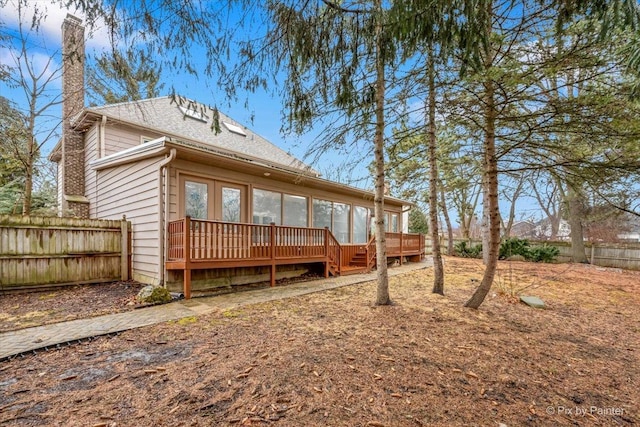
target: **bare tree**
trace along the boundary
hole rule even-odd
[[[18,107],[26,120],[26,138],[18,138],[2,141],[8,145],[16,160],[20,163],[24,176],[22,204],[22,214],[27,215],[31,214],[32,197],[35,172],[34,168],[39,158],[42,146],[48,142],[58,137],[58,127],[60,120],[56,113],[55,107],[62,103],[62,95],[56,90],[52,90],[55,81],[60,78],[62,69],[61,64],[57,64],[54,59],[58,56],[58,52],[46,55],[39,55],[37,61],[29,46],[39,35],[35,24],[42,18],[41,11],[36,10],[35,15],[31,17],[25,16],[24,4],[18,1],[18,37],[17,44],[8,45],[12,63],[5,78],[8,84],[20,90],[25,100],[24,105]],[[31,23],[30,28],[26,23]]]

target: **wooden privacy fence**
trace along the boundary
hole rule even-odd
[[[585,254],[592,265],[604,267],[622,268],[632,270],[640,270],[640,243],[629,243],[625,244],[613,243],[585,243]],[[530,241],[530,247],[540,246],[544,244],[558,248],[560,252],[557,258],[558,262],[571,262],[571,245],[567,242],[541,241]],[[431,255],[431,240],[427,238],[426,245],[426,253]],[[441,244],[442,251],[446,251],[447,243],[447,239],[442,239]],[[475,240],[470,241],[464,240],[472,245],[481,244],[481,241]],[[463,241],[463,239],[455,239],[454,244]]]
[[[128,280],[130,276],[130,223],[125,220],[105,220],[47,217],[27,217],[8,215],[0,215],[0,291],[27,289],[85,283],[96,283],[117,280]]]

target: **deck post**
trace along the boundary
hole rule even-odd
[[[366,273],[370,273],[371,271],[369,260],[370,259],[369,255],[370,251],[369,244],[368,242],[365,247],[365,261]]]
[[[404,236],[403,232],[400,232],[400,265],[403,265],[403,258],[404,250],[403,252],[404,246]]]
[[[185,299],[191,299],[191,253],[190,230],[190,216],[185,216],[183,223],[183,245],[184,267],[183,287],[183,291]]]
[[[270,236],[271,252],[270,256],[271,260],[270,271],[270,286],[273,287],[275,286],[276,276],[276,265],[275,261],[276,249],[276,235],[275,231],[276,227],[274,222],[270,222]]]
[[[324,269],[324,277],[327,278],[329,277],[329,243],[328,245],[329,239],[329,229],[326,225],[324,228],[324,254],[325,258]]]

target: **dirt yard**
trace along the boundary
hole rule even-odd
[[[132,310],[136,308],[136,296],[143,285],[135,282],[116,282],[106,284],[74,286],[62,288],[57,288],[39,292],[25,293],[14,293],[0,294],[0,332],[8,331],[59,322]]]
[[[393,306],[372,307],[376,287],[374,282],[149,327],[0,363],[0,425],[5,426],[404,426],[549,426],[634,425],[640,422],[640,274],[578,265],[542,265],[514,262],[501,263],[495,287],[479,311],[462,307],[483,273],[479,261],[446,258],[445,298],[430,294],[432,270],[421,270],[391,279]],[[534,309],[517,302],[517,293],[542,297],[548,309]],[[118,307],[126,296],[114,298],[113,305]]]

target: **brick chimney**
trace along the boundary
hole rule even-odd
[[[84,138],[82,134],[72,129],[71,120],[84,109],[84,76],[85,54],[84,27],[81,19],[68,14],[62,25],[62,57],[63,62],[62,87],[63,94],[62,111],[63,126],[62,133],[62,148],[63,182],[59,183],[62,187],[62,212],[81,218],[89,218],[89,201],[85,196],[85,173]]]

